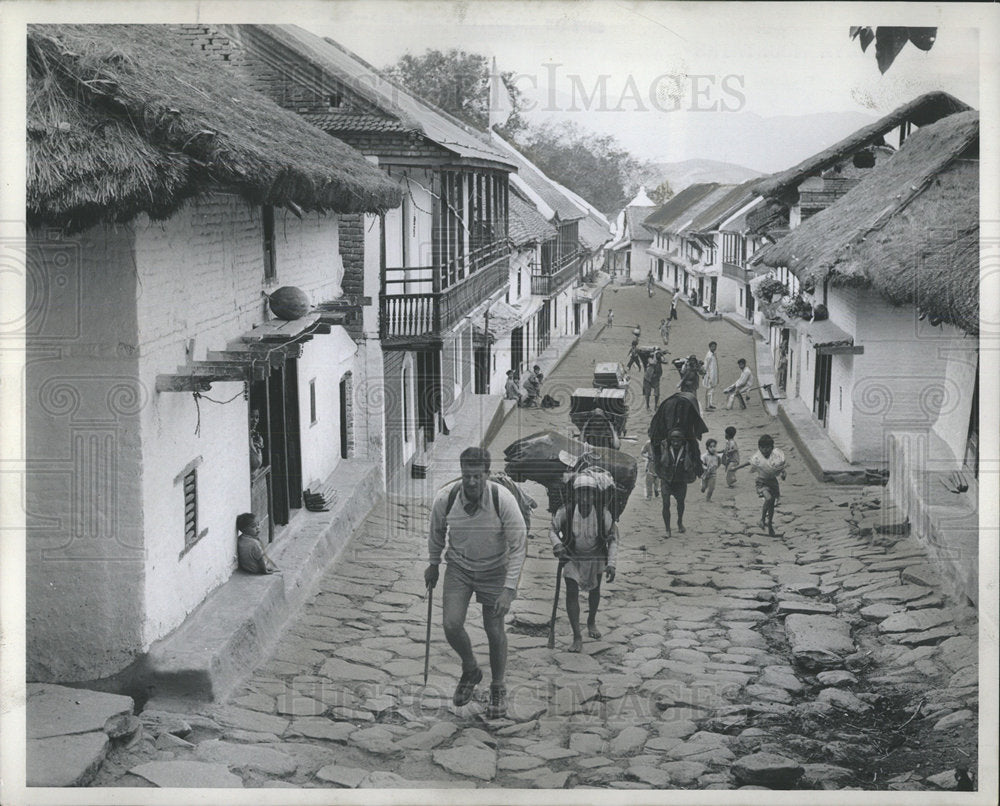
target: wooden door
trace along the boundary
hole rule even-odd
[[[832,354],[817,353],[816,358],[814,386],[814,393],[813,410],[816,417],[825,428],[828,424],[828,420],[832,373]]]

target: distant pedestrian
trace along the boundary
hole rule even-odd
[[[710,501],[714,492],[716,481],[717,472],[720,466],[721,458],[716,452],[717,444],[717,440],[713,439],[708,439],[705,443],[706,452],[701,457],[702,464],[704,469],[702,477],[702,483],[701,492],[706,494],[706,501]]]
[[[674,294],[671,301],[670,310],[670,320],[678,320],[677,311],[677,307],[678,303],[681,293],[680,289],[677,289]]]
[[[681,379],[678,385],[678,389],[682,392],[687,392],[692,394],[697,402],[697,392],[701,376],[705,373],[696,356],[692,353],[681,368]]]
[[[741,358],[736,361],[741,372],[738,380],[723,391],[729,395],[726,406],[727,410],[732,410],[734,402],[738,399],[743,410],[747,408],[744,396],[752,385],[753,377],[745,359]]]
[[[780,350],[777,367],[777,381],[779,393],[784,394],[786,390],[788,370],[788,343],[784,341],[781,345]]]
[[[588,592],[588,608],[587,629],[589,637],[596,640],[602,636],[596,625],[596,616],[600,601],[602,576],[610,583],[614,581],[618,538],[617,528],[593,477],[585,473],[576,475],[570,500],[556,511],[552,519],[550,538],[555,556],[564,564],[563,576],[566,587],[566,608],[573,635],[569,652],[577,653],[582,651],[579,592]]]
[[[613,327],[614,315],[613,308],[609,308],[607,316],[607,326],[609,329]]]
[[[656,349],[648,363],[645,369],[643,379],[643,394],[647,411],[650,410],[650,395],[654,395],[654,409],[659,407],[660,391],[660,385],[662,374],[662,362],[660,349]]]
[[[737,428],[730,426],[725,429],[724,435],[726,440],[723,449],[721,463],[726,469],[726,478],[727,486],[731,488],[735,486],[736,480],[736,472],[739,468],[740,464],[740,453],[736,438]]]
[[[633,331],[633,335],[634,339],[639,340],[641,336],[641,325],[636,325]]]
[[[632,368],[633,364],[639,369],[643,369],[643,363],[638,351],[638,340],[636,337],[631,344],[627,362],[626,371]]]
[[[520,395],[518,388],[517,380],[512,369],[506,372],[505,391],[505,399],[520,401]]]
[[[651,441],[647,441],[641,452],[641,456],[645,461],[644,471],[645,473],[645,500],[650,500],[651,498],[659,496],[659,479],[655,472],[654,463],[654,459]]]
[[[270,574],[280,571],[264,550],[259,538],[260,528],[258,520],[253,513],[243,513],[236,518],[236,527],[238,532],[237,545],[237,553],[238,565],[242,570],[252,574]]]
[[[507,652],[504,618],[514,599],[526,553],[526,527],[518,502],[509,489],[488,480],[490,468],[490,452],[477,447],[469,447],[460,454],[461,480],[438,491],[431,509],[429,537],[429,563],[424,574],[425,586],[431,589],[436,586],[443,551],[447,565],[443,583],[442,613],[445,638],[461,659],[462,673],[453,697],[454,706],[463,706],[471,700],[475,686],[482,680],[483,674],[477,662],[465,624],[468,606],[474,593],[482,608],[482,620],[488,642],[492,681],[486,719],[506,717],[506,688],[504,682]]]
[[[659,330],[664,346],[668,345],[670,332],[670,328],[669,321],[664,318],[661,322]]]
[[[776,536],[773,527],[773,517],[776,504],[780,498],[779,475],[783,481],[786,477],[786,461],[782,452],[774,446],[774,440],[770,435],[764,434],[758,440],[758,450],[749,461],[751,472],[756,473],[755,485],[758,496],[763,500],[759,525],[762,529],[766,528],[770,536]]]
[[[647,283],[646,281],[648,296],[651,298],[653,295],[653,278],[651,270],[647,277]]]
[[[692,288],[689,295],[689,302],[692,308],[697,308],[699,299],[698,292]]]
[[[524,396],[522,400],[522,405],[528,407],[535,406],[539,404],[541,384],[537,376],[532,371],[526,374],[523,384]]]
[[[544,376],[539,365],[535,364],[537,365],[533,365],[532,371],[536,378],[540,386],[544,380]]]
[[[714,392],[719,382],[718,367],[718,363],[716,355],[717,343],[714,341],[710,341],[708,347],[708,351],[703,362],[704,366],[704,373],[703,384],[706,390],[706,411],[711,411],[716,409],[714,402]]]

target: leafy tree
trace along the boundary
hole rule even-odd
[[[582,196],[600,210],[611,213],[620,210],[636,191],[639,184],[639,176],[645,166],[618,143],[617,139],[610,135],[599,135],[583,130],[573,122],[564,122],[557,125],[549,124],[527,127],[518,139],[518,148],[547,175]]]
[[[660,206],[675,195],[670,185],[668,180],[665,180],[648,194],[650,199]]]
[[[876,27],[874,32],[871,27],[853,26],[850,29],[850,39],[859,39],[862,52],[866,52],[873,40],[876,45],[876,60],[882,75],[888,70],[903,47],[909,42],[922,51],[929,51],[936,40],[937,27]]]
[[[421,55],[406,54],[383,72],[387,77],[401,84],[409,90],[477,129],[486,130],[489,124],[489,90],[491,66],[486,56],[452,48],[444,52],[430,48]],[[500,72],[501,79],[508,91],[513,111],[505,124],[497,127],[501,133],[510,136],[523,129],[525,124],[520,114],[523,104],[521,92],[513,81],[514,72]]]

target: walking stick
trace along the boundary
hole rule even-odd
[[[552,612],[548,637],[547,647],[550,649],[554,648],[555,640],[555,624],[558,608],[562,574],[564,562],[560,559],[558,564],[556,586]]]
[[[423,680],[425,687],[427,683],[429,671],[430,643],[432,611],[433,587],[427,587],[428,598],[427,613],[427,621],[425,645],[424,673]]]

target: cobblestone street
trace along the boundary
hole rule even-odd
[[[976,766],[978,709],[976,611],[947,599],[920,546],[910,536],[866,533],[850,526],[853,511],[876,504],[884,488],[819,484],[779,422],[765,411],[756,392],[748,409],[725,411],[721,389],[736,380],[740,356],[755,367],[753,339],[722,319],[704,321],[682,304],[670,338],[671,357],[705,354],[709,340],[718,341],[720,383],[708,435],[722,442],[724,427],[734,425],[745,462],[763,433],[770,433],[789,461],[775,518],[776,538],[762,533],[752,475],[742,469],[732,490],[721,480],[710,503],[690,485],[683,533],[664,540],[659,498],[645,501],[642,474],[622,517],[617,579],[603,588],[598,639],[586,639],[581,655],[566,652],[572,635],[560,601],[555,650],[545,648],[557,564],[550,550],[544,488],[528,482],[524,488],[540,503],[532,518],[527,560],[509,622],[509,718],[488,722],[481,717],[489,687],[485,678],[470,705],[454,710],[450,699],[461,669],[441,630],[440,587],[435,591],[430,680],[422,685],[426,601],[423,582],[429,502],[396,499],[376,508],[322,581],[321,589],[290,623],[274,653],[227,702],[184,714],[143,711],[144,738],[110,755],[94,786],[146,786],[184,774],[187,786],[304,787],[437,787],[701,789],[955,789],[955,768]],[[495,470],[503,468],[503,448],[518,438],[548,428],[569,433],[568,399],[575,386],[590,386],[595,361],[625,361],[634,325],[642,325],[640,344],[660,344],[658,325],[669,309],[669,293],[637,286],[608,288],[599,321],[546,380],[543,390],[562,401],[557,410],[514,409],[490,446]],[[638,458],[650,417],[641,398],[641,377],[632,375],[626,452]],[[485,636],[474,604],[467,623],[481,663],[487,671]],[[678,374],[668,364],[661,383],[664,398],[674,391]],[[615,327],[603,327],[607,307],[615,308]]]

